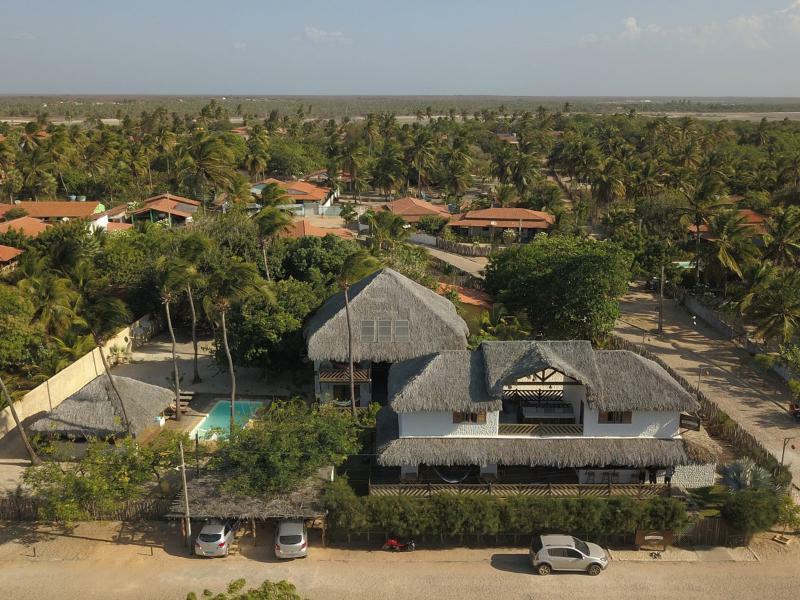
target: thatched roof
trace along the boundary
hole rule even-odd
[[[392,408],[397,412],[434,411],[463,411],[476,412],[480,410],[489,410],[496,411],[502,408],[501,400],[490,396],[486,388],[483,358],[479,352],[460,350],[431,354],[401,362],[391,367],[388,380],[388,392]]]
[[[670,439],[636,438],[540,438],[446,437],[440,438],[408,437],[391,440],[379,449],[378,461],[381,466],[394,466],[424,464],[439,466],[466,465],[547,466],[561,468],[610,467],[614,466],[640,468],[651,466],[673,466],[714,462],[714,458],[702,448],[680,438]]]
[[[688,411],[693,412],[700,409],[696,399],[690,394],[658,364],[635,353],[624,350],[598,350],[593,353],[603,382],[603,395],[594,399],[594,406],[601,411],[623,410],[676,411]]]
[[[507,341],[483,342],[479,350],[483,353],[486,369],[486,383],[492,396],[501,396],[503,385],[507,385],[522,377],[550,368],[554,369],[581,383],[586,387],[588,401],[603,395],[602,381],[594,357],[594,351],[589,341],[574,340],[572,341]]]
[[[117,399],[105,374],[102,374],[66,399],[44,417],[32,424],[31,429],[38,433],[77,438],[119,436],[127,434]],[[125,377],[113,376],[124,402],[126,412],[131,423],[131,428],[134,435],[155,424],[155,418],[174,401],[174,393],[168,389]]]
[[[449,300],[393,270],[384,268],[358,282],[349,289],[351,319],[353,330],[353,356],[355,361],[368,360],[375,362],[397,362],[426,354],[447,350],[464,350],[467,345],[468,327]],[[344,293],[338,293],[325,302],[310,320],[305,330],[308,356],[312,360],[348,361],[348,335],[345,310]],[[410,335],[409,342],[362,342],[360,335],[361,321],[379,319],[408,320]]]
[[[203,519],[254,519],[258,520],[275,519],[309,519],[323,516],[327,513],[322,505],[321,497],[324,483],[330,479],[330,468],[326,468],[310,478],[291,492],[265,497],[252,497],[234,494],[224,490],[225,478],[224,474],[217,471],[207,471],[187,482],[190,514],[192,518]],[[173,518],[183,517],[185,513],[182,490],[176,497],[167,516]]]

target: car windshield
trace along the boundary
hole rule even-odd
[[[588,556],[590,555],[590,551],[586,543],[576,538],[573,538],[576,550],[577,549],[585,555]]]
[[[214,542],[219,541],[222,537],[220,533],[201,533],[198,537],[200,541],[205,542]]]
[[[283,535],[285,536],[280,536],[279,540],[281,544],[288,545],[294,545],[299,544],[302,540],[302,535]]]

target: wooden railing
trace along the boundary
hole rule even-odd
[[[377,484],[369,483],[369,495],[384,496],[401,495],[426,498],[439,494],[450,494],[476,496],[487,495],[496,497],[523,496],[558,497],[566,498],[575,497],[595,497],[626,496],[640,499],[666,495],[669,491],[669,486],[662,484],[509,484],[496,483],[476,484],[441,484],[415,483]]]
[[[538,437],[546,437],[551,436],[555,437],[566,436],[583,436],[583,424],[529,424],[499,423],[498,435],[508,435]]]
[[[349,383],[349,369],[326,368],[319,371],[319,381],[322,383]],[[354,378],[354,383],[366,383],[370,382],[370,369],[354,368],[353,372]]]

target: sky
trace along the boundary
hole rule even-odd
[[[28,0],[0,0],[0,94],[329,94],[334,95],[461,94],[557,96],[705,96],[800,97],[800,0],[283,0],[160,0]]]

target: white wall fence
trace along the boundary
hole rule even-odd
[[[27,393],[22,399],[14,403],[18,416],[22,421],[35,415],[50,411],[94,379],[103,372],[102,358],[99,353],[99,349],[95,348]],[[161,328],[160,321],[148,315],[126,327],[108,340],[104,347],[105,354],[111,361],[112,349],[133,350],[156,334]],[[0,413],[0,438],[15,429],[15,424],[9,407],[5,407]]]

